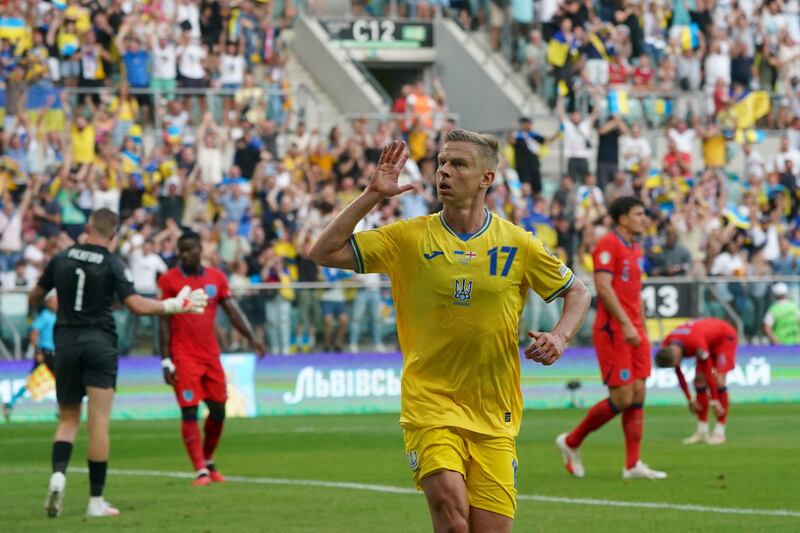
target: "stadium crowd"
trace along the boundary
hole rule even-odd
[[[396,118],[371,122],[365,119],[335,125],[329,131],[308,128],[293,117],[281,31],[293,16],[291,4],[281,7],[265,1],[6,1],[0,8],[1,71],[7,113],[3,122],[0,233],[2,288],[32,287],[51,256],[80,238],[88,213],[105,206],[122,215],[118,251],[127,261],[137,290],[154,293],[158,274],[177,264],[176,241],[185,227],[195,229],[203,237],[203,262],[229,272],[231,286],[256,330],[267,335],[273,353],[287,354],[318,341],[323,349],[358,349],[369,321],[372,348],[384,350],[387,297],[379,276],[320,269],[307,256],[318,231],[365,187],[382,148],[398,136],[407,140],[411,154],[402,179],[415,184],[416,190],[378,205],[358,230],[372,228],[440,209],[435,190],[436,158],[443,136],[455,123],[446,117],[447,95],[438,83],[428,92],[422,83],[405,86],[392,107]],[[698,17],[680,5],[667,18],[672,24],[663,26],[666,4],[602,2],[596,13],[589,2],[557,4],[530,41],[519,45],[529,60],[532,45],[547,58],[546,40],[563,35],[569,45],[566,64],[537,71],[555,81],[553,103],[562,127],[544,136],[528,116],[509,126],[494,187],[487,197],[488,208],[529,229],[583,277],[592,274],[592,247],[611,226],[606,207],[615,198],[634,193],[648,208],[648,231],[643,241],[648,276],[735,276],[800,275],[797,173],[800,172],[800,118],[794,117],[795,100],[787,93],[784,103],[789,111],[762,119],[791,125],[776,156],[765,161],[754,144],[737,144],[726,125],[734,104],[730,88],[793,79],[800,52],[787,53],[778,43],[775,54],[786,61],[749,72],[744,82],[734,70],[737,54],[755,54],[775,42],[794,47],[793,26],[774,15],[777,1],[746,13],[745,3],[704,11],[694,35],[698,48],[682,49],[681,35],[671,30],[682,20],[686,26]],[[656,154],[642,129],[656,126],[645,107],[640,117],[614,110],[604,87],[631,83],[632,94],[641,87],[682,87],[688,78],[687,95],[705,90],[717,111],[702,117],[689,98],[684,107],[676,99],[660,133],[668,140],[668,151]],[[770,301],[769,283],[725,285],[730,302],[741,315],[763,316]],[[541,163],[551,145],[560,141],[567,163],[564,175],[550,188],[543,186]],[[728,167],[731,149],[746,153],[746,170],[735,174]],[[339,282],[324,290],[297,289],[291,282]],[[242,343],[223,323],[219,329],[231,350]],[[702,162],[692,161],[692,145],[702,143]],[[748,337],[763,335],[758,320],[751,321]],[[534,19],[520,21],[517,36],[525,35]],[[281,285],[266,291],[255,291],[253,285],[267,282]],[[510,15],[533,2],[510,2]],[[21,17],[21,28],[6,21]]]

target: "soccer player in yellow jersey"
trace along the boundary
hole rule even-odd
[[[356,223],[381,201],[413,189],[413,185],[398,186],[398,176],[408,156],[403,142],[396,141],[384,149],[368,187],[327,226],[311,250],[311,259],[325,266],[390,274],[397,310],[398,338],[404,355],[400,423],[403,428],[406,453],[418,488],[426,494],[434,531],[510,532],[516,507],[516,437],[521,423],[522,405],[517,327],[529,287],[547,301],[564,297],[563,315],[551,332],[529,332],[532,341],[525,351],[526,357],[547,366],[554,363],[582,321],[591,298],[582,282],[534,236],[484,209],[485,194],[494,181],[498,158],[495,138],[463,130],[450,131],[438,156],[437,187],[444,211],[353,234]]]

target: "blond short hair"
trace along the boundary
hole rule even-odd
[[[462,129],[454,129],[447,134],[445,138],[445,142],[465,142],[477,145],[480,157],[490,170],[495,171],[497,167],[499,159],[498,153],[499,149],[499,145],[497,140],[493,135],[479,133]]]

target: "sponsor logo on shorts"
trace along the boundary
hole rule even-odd
[[[628,381],[630,378],[630,370],[626,368],[627,369],[624,369],[620,370],[620,379],[624,381]]]
[[[511,412],[507,411],[504,414],[504,419],[505,423],[510,423],[511,421]]]
[[[183,400],[188,402],[193,400],[194,394],[193,395],[193,390],[189,389],[186,389],[181,392]]]
[[[412,450],[407,453],[408,462],[413,472],[419,469],[417,450]]]

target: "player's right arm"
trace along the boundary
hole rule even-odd
[[[136,293],[132,283],[125,273],[125,266],[119,259],[111,263],[111,271],[113,279],[113,288],[118,298],[134,315],[169,315],[181,313],[189,313],[202,314],[206,306],[208,297],[204,290],[200,289],[192,290],[186,285],[175,297],[162,300],[144,297]]]
[[[639,346],[640,340],[639,335],[630,318],[625,312],[612,286],[613,276],[612,272],[602,271],[596,271],[594,274],[594,280],[598,297],[614,318],[616,318],[621,325],[624,338],[627,343],[635,346]]]
[[[381,200],[401,194],[414,188],[413,184],[398,185],[399,175],[408,157],[404,141],[394,141],[391,145],[383,149],[377,166],[365,191],[332,220],[325,228],[310,250],[310,257],[315,263],[330,267],[353,270],[359,270],[358,260],[350,241],[357,223],[373,209]]]

